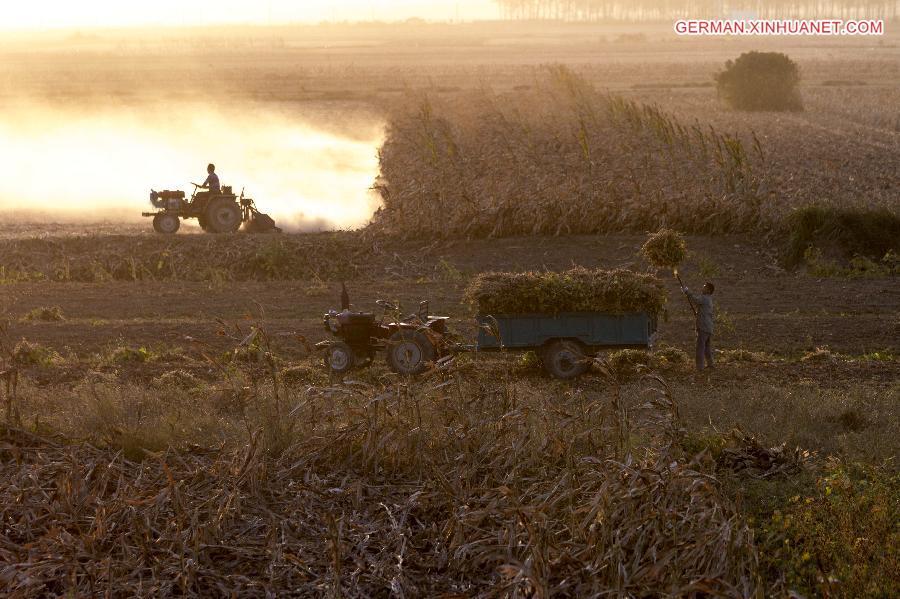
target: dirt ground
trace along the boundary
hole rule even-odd
[[[54,283],[43,282],[1,286],[2,300],[12,318],[11,335],[84,356],[121,343],[142,346],[164,345],[191,346],[190,338],[215,344],[220,320],[227,323],[259,322],[273,333],[297,332],[313,342],[328,337],[321,324],[322,313],[339,305],[339,281],[296,281],[199,283],[175,282]],[[894,278],[813,278],[802,272],[787,272],[778,266],[770,247],[761,247],[748,238],[689,238],[693,258],[683,272],[686,283],[697,286],[707,278],[715,282],[720,321],[716,340],[718,348],[739,348],[793,358],[821,346],[847,355],[900,351],[900,288]],[[464,335],[474,330],[470,308],[461,302],[467,278],[479,272],[495,270],[561,269],[574,265],[593,267],[644,267],[635,254],[643,238],[631,235],[616,235],[447,242],[424,248],[411,247],[399,260],[426,258],[415,277],[386,276],[382,264],[373,264],[372,275],[347,282],[355,309],[374,311],[376,298],[398,300],[410,310],[423,298],[431,301],[432,312],[453,315],[456,328]],[[674,281],[663,272],[670,294],[668,319],[660,324],[660,341],[689,350],[692,340],[691,314]],[[58,322],[24,322],[17,320],[35,308],[59,306],[66,319]]]

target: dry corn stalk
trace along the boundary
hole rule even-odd
[[[753,163],[762,159],[745,151],[743,140],[699,125],[687,126],[657,108],[601,93],[564,66],[541,69],[535,76],[532,90],[498,94],[485,90],[456,95],[455,99],[424,97],[398,106],[390,118],[386,140],[380,153],[381,173],[378,186],[385,204],[374,220],[375,229],[407,236],[468,237],[581,233],[653,229],[667,223],[684,231],[708,233],[743,231],[757,227],[768,208],[757,193],[760,181]]]
[[[0,499],[4,524],[0,532],[0,588],[17,598],[55,595],[168,596],[470,596],[754,596],[756,556],[752,535],[711,471],[666,449],[673,424],[654,424],[678,418],[673,406],[654,403],[628,417],[637,420],[647,411],[660,413],[639,426],[644,439],[665,441],[639,448],[640,459],[617,453],[614,431],[619,416],[606,401],[583,403],[585,398],[550,394],[518,381],[450,385],[440,382],[366,390],[357,385],[311,388],[278,415],[291,426],[279,452],[272,451],[265,427],[224,447],[202,448],[194,445],[143,453],[142,461],[128,460],[120,446],[127,431],[115,429],[110,448],[66,441],[0,425]],[[249,411],[268,401],[263,394],[250,403]]]
[[[666,294],[659,280],[651,275],[638,273],[624,269],[608,270],[576,268],[562,272],[483,273],[475,277],[466,290],[466,299],[481,314],[554,314],[566,312],[601,312],[611,314],[625,314],[643,311],[655,316],[663,310],[666,300]]]

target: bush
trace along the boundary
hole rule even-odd
[[[52,307],[39,307],[32,310],[22,317],[22,321],[36,321],[55,322],[65,320],[61,307],[55,306]]]
[[[616,378],[623,381],[631,379],[652,367],[653,357],[648,352],[634,349],[624,349],[610,353],[607,357],[608,368]]]
[[[793,212],[786,221],[785,230],[788,236],[788,245],[785,252],[785,263],[789,266],[795,266],[802,262],[810,247],[828,245],[840,250],[847,257],[858,255],[880,260],[892,260],[894,255],[900,253],[900,216],[886,210],[865,211],[815,206],[809,206]]]
[[[826,363],[833,362],[839,359],[839,356],[826,347],[818,347],[813,350],[805,353],[800,359],[801,362],[818,363]]]
[[[154,381],[154,385],[160,388],[174,388],[184,390],[192,390],[197,389],[203,386],[203,382],[195,376],[189,372],[181,369],[177,369],[166,372],[161,375]]]
[[[881,278],[900,274],[900,264],[897,264],[896,255],[890,250],[879,262],[865,256],[855,255],[846,267],[837,261],[825,258],[821,249],[810,246],[804,253],[804,260],[806,264],[808,273],[816,277],[873,278]]]
[[[802,103],[797,88],[800,78],[798,66],[786,54],[770,52],[750,52],[742,54],[736,61],[727,60],[725,70],[718,73],[715,77],[719,93],[733,109],[749,111],[775,111],[802,110]]]
[[[622,269],[609,271],[578,268],[564,272],[486,273],[478,275],[466,289],[466,300],[477,308],[479,314],[554,314],[564,312],[602,312],[612,314],[622,314],[644,312],[655,315],[661,312],[666,300],[666,293],[659,280],[655,277]]]
[[[543,370],[543,364],[541,359],[537,352],[531,351],[526,351],[518,356],[515,366],[515,371],[519,374],[525,374],[539,372]]]
[[[774,356],[763,352],[749,350],[740,348],[734,349],[719,350],[718,355],[721,362],[731,363],[748,362],[769,362],[774,360]]]
[[[329,232],[316,234],[288,235],[275,239],[265,235],[201,236],[186,235],[166,238],[131,236],[94,235],[54,238],[0,239],[0,280],[9,282],[39,280],[74,281],[79,282],[161,280],[203,281],[220,285],[230,281],[269,280],[348,280],[367,270],[370,263],[383,252],[362,236],[353,232]]]
[[[762,514],[758,524],[761,544],[761,564],[771,578],[782,577],[788,588],[805,596],[868,597],[896,597],[900,591],[900,583],[895,575],[899,568],[900,540],[897,523],[900,519],[900,477],[888,471],[866,466],[850,466],[831,464],[817,481],[813,488],[780,500],[771,514]]]
[[[321,366],[316,366],[308,364],[303,364],[285,368],[280,372],[283,383],[288,386],[308,385],[319,384],[327,384],[328,378],[326,369]]]
[[[136,348],[128,346],[121,346],[112,350],[108,357],[110,363],[118,364],[139,363],[151,362],[154,356],[151,351],[144,347]]]
[[[691,363],[691,358],[687,352],[679,348],[668,346],[664,346],[656,349],[653,353],[654,362],[663,368],[674,368],[686,365]]]
[[[17,365],[24,366],[49,366],[61,359],[61,356],[53,350],[36,343],[32,343],[22,339],[14,348],[12,354],[12,362]]]

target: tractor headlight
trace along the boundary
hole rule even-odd
[[[332,333],[336,334],[340,328],[340,324],[334,316],[333,310],[324,316],[324,324],[326,329]]]
[[[339,330],[340,329],[340,325],[337,321],[337,320],[333,318],[329,318],[328,322],[328,326],[331,331],[331,332],[336,334]]]

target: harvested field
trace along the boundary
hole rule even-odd
[[[122,236],[76,236],[60,239],[37,238],[1,240],[0,272],[5,281],[43,280],[61,282],[149,281],[168,280],[193,281],[226,281],[320,279],[334,280],[357,277],[372,260],[390,261],[390,255],[378,241],[353,233],[324,233],[310,236],[254,235],[211,236],[185,235],[168,238],[157,235]]]
[[[5,180],[0,250],[0,596],[117,596],[554,597],[558,596],[891,597],[898,595],[900,333],[898,43],[894,25],[880,38],[675,38],[670,24],[416,23],[48,33],[38,40],[11,34],[0,41],[0,141],[17,161]],[[631,301],[656,311],[668,294],[653,351],[623,350],[591,356],[588,373],[573,381],[552,380],[541,369],[539,351],[468,352],[442,356],[420,377],[397,376],[382,356],[342,377],[327,372],[313,343],[334,338],[322,325],[322,313],[339,307],[345,282],[353,310],[379,312],[377,298],[399,303],[402,316],[429,298],[431,313],[448,315],[453,341],[469,345],[478,333],[473,312],[570,308],[632,309],[598,283],[649,265],[659,276],[627,274]],[[331,200],[303,222],[364,223],[372,184],[383,204],[359,230],[273,235],[204,235],[191,226],[168,238],[137,222],[156,170],[179,178],[217,160],[227,177],[264,173],[270,192],[252,197],[299,215],[319,163],[341,168],[378,159],[381,177],[320,181]],[[80,177],[56,176],[59,193],[45,197],[27,186],[49,173],[19,152],[10,131],[41,145],[13,116],[21,105],[152,128],[147,110],[190,125],[192,154],[163,151],[164,160],[120,168],[125,152],[93,172],[116,171],[104,188],[80,169],[102,142],[66,162]],[[785,52],[800,66],[803,113],[741,113],[717,99],[712,76],[741,53],[757,49]],[[694,318],[670,272],[672,266],[692,289],[706,279],[716,284],[715,371],[694,372]],[[201,118],[196,88],[226,90],[208,103],[211,113],[240,116],[240,132],[275,131],[277,143],[243,144],[218,153],[224,131]],[[301,135],[304,121],[354,142],[354,160]],[[80,219],[26,212],[32,198],[58,203]],[[641,252],[649,234],[662,228],[684,232],[684,247],[667,233],[658,251]],[[518,295],[489,273],[518,273]],[[132,142],[127,129],[103,126],[115,144]],[[92,205],[102,187],[118,213]],[[165,149],[168,132],[153,130],[148,139]],[[570,278],[580,281],[580,294],[561,293]]]
[[[495,401],[490,394],[469,396],[465,411],[454,405],[456,392],[431,385],[383,390],[377,399],[339,386],[274,398],[272,389],[252,391],[245,417],[264,427],[229,450],[183,448],[150,453],[139,445],[140,426],[114,432],[126,424],[107,412],[110,449],[70,444],[5,427],[2,432],[6,540],[2,578],[8,590],[26,597],[69,591],[88,593],[110,585],[129,594],[339,594],[544,593],[589,594],[612,588],[641,595],[661,588],[752,595],[757,558],[752,535],[709,471],[681,459],[678,450],[658,449],[659,455],[622,463],[608,406],[598,402],[581,405],[578,421],[547,411],[550,401],[509,381],[506,401]],[[679,538],[695,539],[691,550],[675,552]],[[645,423],[663,442],[668,428]],[[634,574],[622,575],[625,565],[639,564]],[[174,409],[147,404],[147,419],[155,409]]]

